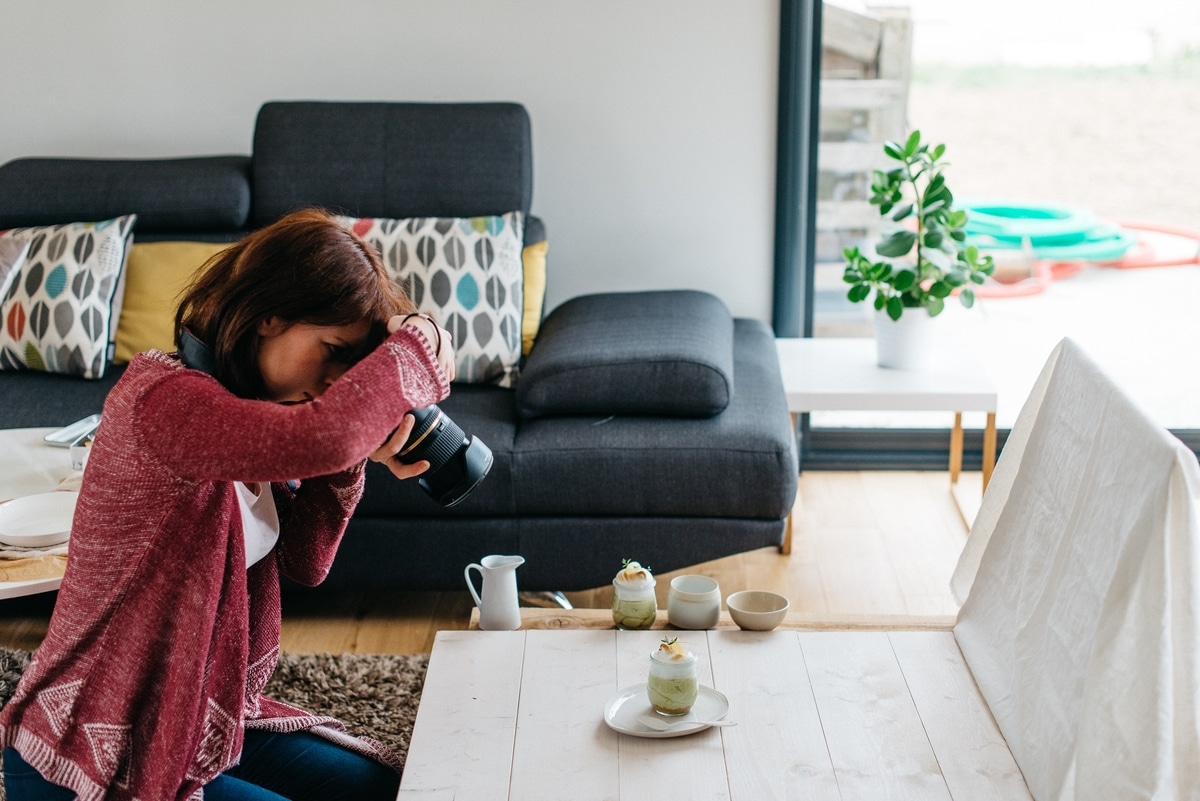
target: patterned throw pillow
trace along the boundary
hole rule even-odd
[[[94,378],[101,378],[110,359],[123,290],[124,266],[137,216],[132,214],[105,221],[14,229],[0,233],[0,237],[30,242],[24,263],[9,275],[0,302],[0,370],[29,369]]]
[[[515,386],[522,350],[523,286],[522,242],[524,221],[522,212],[512,212],[504,215],[472,218],[340,218],[343,222],[379,251],[393,278],[404,287],[419,310],[431,315],[454,336],[457,381],[468,383],[493,383],[503,387]]]

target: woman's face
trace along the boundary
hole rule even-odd
[[[369,335],[370,325],[366,320],[346,325],[334,326],[315,325],[301,322],[291,323],[273,317],[260,323],[258,331],[261,338],[258,359],[258,364],[267,392],[266,400],[284,403],[307,402],[319,396],[352,365]]]

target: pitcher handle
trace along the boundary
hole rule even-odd
[[[483,566],[477,563],[469,563],[464,570],[464,576],[470,593],[476,606],[482,610],[482,601],[474,586],[470,572],[473,568],[481,573],[481,581]]]

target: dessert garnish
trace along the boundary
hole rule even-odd
[[[622,570],[617,574],[616,580],[624,582],[632,582],[646,580],[651,578],[650,568],[642,566],[639,562],[628,559],[622,559]]]
[[[690,656],[690,653],[684,644],[678,642],[678,638],[664,638],[660,641],[659,652],[665,652],[673,662],[686,659]]]

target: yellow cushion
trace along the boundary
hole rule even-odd
[[[544,240],[523,248],[522,255],[524,296],[522,326],[522,354],[528,355],[535,341],[541,323],[546,284],[546,255],[548,248],[548,241]]]
[[[135,243],[131,249],[126,268],[125,293],[116,335],[115,363],[126,363],[137,353],[152,349],[174,350],[174,321],[177,305],[199,268],[217,253],[226,248],[228,243],[180,242]]]

